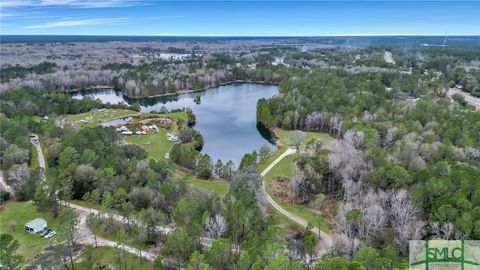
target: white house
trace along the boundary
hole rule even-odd
[[[47,221],[41,218],[37,218],[25,224],[25,231],[31,233],[37,233],[46,229],[47,227]]]

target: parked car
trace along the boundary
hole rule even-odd
[[[43,237],[48,239],[51,238],[56,235],[56,232],[54,231],[49,232],[47,235],[46,235]]]

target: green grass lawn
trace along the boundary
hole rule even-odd
[[[276,159],[284,152],[285,152],[287,148],[285,147],[280,147],[273,151],[271,152],[269,156],[265,159],[261,161],[257,164],[257,168],[259,172],[262,172],[264,170]]]
[[[212,191],[221,197],[223,197],[228,193],[229,189],[229,183],[225,181],[219,180],[205,180],[196,178],[192,178],[194,179],[191,179],[191,184],[195,187],[204,190]]]
[[[229,190],[229,184],[226,180],[211,179],[207,180],[198,178],[196,175],[182,171],[179,168],[175,173],[176,179],[185,179],[194,187],[203,190],[210,191],[215,193],[221,197],[225,196]]]
[[[115,258],[115,248],[109,247],[98,247],[93,250],[94,261],[96,265],[110,265],[105,269],[124,269],[123,254],[122,255],[121,266]],[[127,269],[145,270],[149,270],[153,269],[153,264],[145,259],[142,260],[142,263],[140,263],[140,258],[134,255],[127,252],[126,255]],[[75,269],[88,270],[87,265],[85,261],[85,253],[84,250],[77,260],[77,263],[75,263]]]
[[[36,148],[32,143],[31,145],[31,150],[32,156],[30,164],[30,168],[33,169],[38,167],[38,154]]]
[[[305,206],[303,205],[298,205],[282,202],[284,201],[279,200],[272,195],[270,188],[270,183],[274,177],[283,176],[287,177],[291,177],[293,174],[292,164],[296,156],[295,154],[293,155],[289,155],[284,158],[266,174],[264,178],[266,190],[278,204],[288,211],[306,220],[315,226],[319,226],[322,230],[327,231],[329,230],[329,226],[326,220]]]
[[[24,231],[24,224],[36,218],[42,218],[46,220],[49,228],[56,229],[57,224],[57,220],[55,220],[51,214],[38,211],[35,205],[31,202],[7,202],[3,209],[0,212],[0,233],[7,233],[12,235],[17,241],[18,239],[20,245],[19,252],[25,258],[25,262],[32,259],[44,249],[49,243],[56,238],[47,239],[43,238],[38,235],[28,233]],[[11,222],[16,222],[15,231],[10,226]]]
[[[167,138],[167,133],[173,133],[165,129],[159,129],[158,133],[148,133],[145,135],[130,135],[125,137],[125,142],[137,144],[144,148],[148,153],[148,157],[156,159],[163,159],[166,153],[168,153],[175,143],[170,141]]]
[[[83,200],[69,200],[70,203],[81,206],[94,209],[97,209],[98,205],[95,204],[91,202]]]
[[[269,204],[267,208],[267,215],[273,218],[273,219],[278,226],[288,235],[292,234],[296,232],[300,232],[303,230],[302,226],[295,222],[291,220],[281,213],[277,211]]]
[[[281,146],[276,149],[276,150],[272,152],[268,158],[260,162],[257,166],[258,171],[261,172],[277,158],[286,150],[286,148],[290,146],[289,141],[289,137],[292,131],[279,129],[275,129],[275,135],[277,136]],[[317,139],[325,141],[332,140],[331,136],[325,133],[315,132],[304,132],[306,136],[305,139],[305,143],[313,139]]]
[[[275,129],[275,134],[278,138],[279,141],[282,146],[289,146],[289,139],[290,135],[293,131],[289,130],[277,129]],[[325,141],[329,140],[333,139],[332,138],[329,134],[320,132],[304,132],[305,136],[305,142],[307,142],[313,139],[317,139]]]
[[[270,193],[270,189],[269,185],[273,178],[278,176],[291,177],[293,174],[292,164],[294,160],[297,156],[296,154],[292,154],[292,155],[285,156],[284,158],[265,175],[264,180],[267,192]]]

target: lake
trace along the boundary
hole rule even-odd
[[[89,96],[99,99],[103,102],[132,104],[136,102],[140,104],[142,112],[159,111],[164,107],[169,110],[187,107],[191,108],[196,116],[197,123],[194,128],[202,134],[204,141],[203,153],[208,153],[215,163],[218,158],[224,162],[231,160],[238,165],[243,155],[259,148],[264,145],[274,148],[274,141],[269,131],[256,123],[256,105],[258,100],[262,98],[269,98],[278,93],[278,87],[274,85],[247,83],[225,85],[197,92],[155,98],[135,99],[129,99],[113,89],[77,92],[73,94],[74,99]],[[193,98],[198,95],[202,98],[200,104],[195,103]]]

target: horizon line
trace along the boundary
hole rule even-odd
[[[446,35],[432,34],[343,34],[321,35],[224,35],[220,34],[216,35],[211,34],[195,35],[173,34],[159,34],[137,35],[124,34],[122,35],[95,34],[69,34],[67,35],[63,34],[0,34],[0,36],[93,36],[116,37],[274,37],[272,38],[279,37],[399,37],[403,36],[422,37],[443,37]],[[470,36],[474,37],[476,36],[480,37],[480,34],[449,34],[448,37],[463,36]]]

